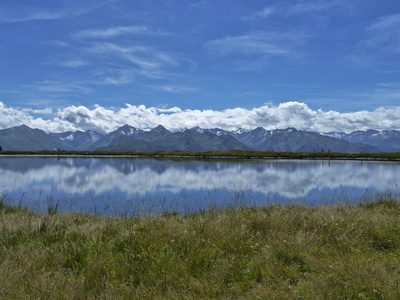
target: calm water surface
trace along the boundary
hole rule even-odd
[[[298,202],[313,205],[331,203],[369,201],[378,193],[393,192],[398,194],[400,183],[400,164],[393,162],[340,161],[314,160],[222,160],[196,161],[123,158],[63,157],[10,157],[0,156],[0,193],[6,195],[7,203],[26,206],[40,212],[47,212],[50,207],[62,212],[75,211],[116,215],[121,214],[138,215],[159,213],[165,211],[178,211],[187,213],[213,206],[224,207],[253,204],[286,203]]]

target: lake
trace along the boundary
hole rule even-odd
[[[267,159],[247,160],[236,160],[232,159],[216,160],[150,159],[122,157],[83,157],[0,156],[0,194],[4,195],[8,204],[28,207],[38,212],[47,212],[52,209],[61,212],[86,212],[95,214],[118,215],[139,215],[157,214],[169,211],[188,213],[204,210],[213,207],[223,208],[250,205],[300,203],[308,205],[332,204],[339,202],[353,203],[363,201],[372,201],[377,193],[399,193],[400,177],[400,162],[390,162],[323,160],[271,160]]]

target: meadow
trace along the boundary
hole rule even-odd
[[[249,207],[244,206],[221,210],[212,207],[197,213],[182,215],[172,212],[142,218],[125,216],[113,217],[73,213],[61,214],[55,209],[43,214],[37,214],[25,208],[8,206],[4,197],[0,204],[0,299],[217,299],[400,299],[400,202],[397,194],[377,195],[372,203],[324,205],[308,207],[296,204]]]

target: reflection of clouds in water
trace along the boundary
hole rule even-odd
[[[89,192],[99,195],[117,190],[130,196],[135,195],[146,195],[154,193],[178,193],[183,190],[210,190],[224,188],[229,189],[248,189],[265,194],[274,193],[290,198],[303,197],[315,190],[332,189],[339,189],[346,186],[364,189],[371,188],[382,191],[398,183],[400,164],[375,162],[362,163],[351,161],[260,161],[238,163],[218,162],[207,162],[189,161],[183,162],[125,159],[77,159],[69,158],[58,161],[52,160],[42,165],[30,170],[28,164],[25,172],[16,172],[10,167],[1,170],[0,190],[10,192],[17,190],[25,190],[48,191],[54,185],[57,192],[69,194],[77,194]]]

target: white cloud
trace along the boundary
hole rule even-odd
[[[242,17],[243,20],[253,21],[257,21],[257,20],[269,17],[271,15],[275,12],[275,8],[268,6],[266,6],[261,10],[254,13],[249,16]]]
[[[43,44],[52,46],[61,47],[68,47],[69,45],[68,43],[64,41],[54,40],[49,40],[51,41],[47,41],[43,42]]]
[[[97,74],[100,80],[99,84],[110,85],[117,85],[115,86],[131,83],[134,77],[135,77],[135,73],[133,70],[129,69],[115,69],[110,68],[110,69],[102,71]]]
[[[307,104],[298,102],[286,102],[277,106],[267,105],[250,109],[238,107],[219,111],[213,110],[195,110],[191,109],[183,110],[177,107],[172,108],[139,106],[128,104],[122,108],[105,108],[97,105],[92,108],[81,106],[70,106],[58,109],[48,120],[34,117],[33,112],[28,109],[22,109],[9,107],[0,102],[0,129],[3,129],[24,124],[33,128],[38,128],[48,132],[61,132],[71,130],[95,130],[101,132],[110,132],[125,124],[129,124],[138,128],[155,127],[160,124],[171,130],[177,130],[185,127],[190,128],[196,126],[207,128],[213,128],[217,127],[228,130],[234,130],[240,128],[252,129],[261,126],[267,129],[294,127],[300,130],[305,130],[321,132],[338,131],[351,132],[356,130],[379,129],[377,130],[394,129],[400,130],[400,107],[388,108],[379,108],[373,111],[361,111],[346,113],[334,111],[313,110]]]
[[[86,87],[80,83],[68,83],[57,81],[53,81],[47,80],[42,82],[38,82],[34,87],[39,90],[42,91],[54,93],[80,93],[87,94],[92,92],[92,90],[91,89]]]
[[[159,91],[171,93],[188,93],[198,91],[198,89],[192,87],[184,86],[173,85],[169,85],[157,86],[153,85],[148,87]]]
[[[65,1],[57,8],[48,8],[44,5],[34,3],[27,5],[16,3],[12,5],[3,5],[0,11],[0,21],[5,23],[26,22],[38,20],[55,20],[65,18],[72,18],[86,13],[91,10],[106,4],[106,1],[96,1],[88,0],[83,3],[82,1],[78,1],[68,0],[70,1]]]
[[[366,46],[379,49],[390,53],[400,53],[400,30],[399,32],[400,24],[400,14],[396,14],[394,15],[390,15],[379,18],[376,22],[367,28],[367,32],[371,35],[365,43]]]
[[[125,69],[134,72],[134,67],[136,67],[136,73],[147,78],[158,78],[162,77],[163,69],[167,66],[178,66],[179,64],[172,56],[168,54],[148,46],[123,46],[112,43],[96,43],[91,47],[86,49],[89,53],[97,55],[103,60],[107,60],[111,61],[116,58],[122,59],[124,63],[129,62],[130,66]]]
[[[0,21],[7,23],[25,22],[29,21],[38,20],[53,20],[58,19],[62,17],[62,13],[58,12],[42,11],[38,10],[36,11],[32,11],[20,14],[9,14],[1,13],[0,16]]]
[[[44,130],[49,129],[58,128],[56,123],[53,121],[46,121],[41,118],[36,118],[30,114],[43,114],[52,113],[52,110],[46,110],[22,109],[7,107],[4,103],[0,102],[0,128],[3,129],[24,124],[33,128],[39,128]]]
[[[146,35],[152,35],[150,36],[159,35],[165,35],[165,33],[159,31],[155,31],[146,27],[142,25],[135,26],[128,26],[112,27],[105,29],[89,29],[80,31],[73,35],[76,37],[83,38],[99,38],[104,39],[127,34]]]
[[[30,112],[34,114],[45,114],[49,115],[53,114],[53,112],[51,108],[47,108],[45,109],[23,109],[23,111],[28,112]]]
[[[390,15],[384,16],[378,19],[377,22],[376,22],[367,29],[372,30],[384,30],[396,28],[400,25],[400,14],[396,14],[394,15]]]
[[[60,65],[63,66],[71,68],[76,68],[87,65],[89,63],[83,60],[77,59],[72,59],[74,60],[70,60],[59,62]]]
[[[287,55],[293,47],[303,44],[308,36],[301,32],[275,32],[257,31],[255,32],[250,32],[246,34],[238,36],[230,36],[219,39],[211,40],[205,43],[204,47],[207,51],[221,55],[243,54],[244,55],[261,55],[276,56]]]
[[[274,8],[270,7],[264,7],[263,10],[260,11],[256,14],[261,17],[266,17],[270,15],[274,12]]]
[[[364,68],[375,70],[385,73],[398,73],[399,69],[399,61],[398,56],[400,52],[400,14],[382,16],[365,29],[365,37],[358,43],[356,52],[346,57],[346,59],[352,63]]]
[[[342,8],[346,8],[347,9],[353,5],[350,1],[336,0],[332,0],[334,1],[316,1],[304,2],[298,3],[290,8],[288,12],[290,14],[300,14],[312,12],[311,13],[326,11],[330,11],[336,7]]]

